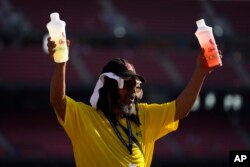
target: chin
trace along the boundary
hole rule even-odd
[[[131,104],[123,105],[122,106],[122,111],[127,114],[132,115],[132,114],[136,114],[136,110],[135,105],[134,103],[129,103]]]

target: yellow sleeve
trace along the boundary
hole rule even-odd
[[[65,117],[64,122],[61,118],[57,113],[58,112],[55,112],[60,125],[63,127],[70,139],[74,139],[75,138],[74,134],[75,136],[77,130],[79,126],[77,124],[78,121],[76,120],[79,118],[79,114],[78,110],[79,106],[80,105],[76,104],[80,102],[77,102],[71,98],[67,96],[66,97],[66,106]],[[74,133],[72,133],[73,131],[74,131]],[[82,128],[81,130],[83,130]]]
[[[176,109],[176,101],[172,101],[168,103],[158,104],[143,104],[142,110],[144,115],[144,131],[148,141],[155,141],[160,138],[171,132],[177,130],[179,121],[174,121]]]

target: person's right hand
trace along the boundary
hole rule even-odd
[[[51,41],[51,37],[48,37],[47,42],[48,51],[51,58],[53,59],[53,54],[55,53],[55,49],[56,45],[54,41]]]
[[[51,58],[54,60],[53,56],[55,52],[56,45],[55,41],[52,41],[50,36],[49,38],[48,36],[47,43],[48,51]],[[70,43],[70,40],[65,41],[67,42],[67,46],[69,50]]]

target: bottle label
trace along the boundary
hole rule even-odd
[[[221,64],[221,60],[219,55],[217,47],[214,41],[215,40],[209,39],[204,49],[205,49],[205,57],[209,67],[212,67],[217,66]]]
[[[59,43],[60,45],[65,44],[66,44],[66,37],[64,32],[62,32],[62,38],[59,39]]]
[[[218,51],[217,50],[216,46],[212,39],[209,39],[209,43],[210,45],[208,47],[208,52],[210,53]]]

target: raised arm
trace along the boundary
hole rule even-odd
[[[175,120],[179,120],[187,116],[195,102],[195,101],[199,94],[203,84],[205,77],[213,70],[218,67],[209,68],[207,67],[206,62],[206,61],[203,55],[204,53],[204,51],[202,51],[202,53],[197,59],[196,67],[191,79],[188,84],[177,98],[176,101],[176,111]]]
[[[66,102],[66,84],[65,80],[66,66],[67,62],[62,62],[64,63],[55,63],[55,68],[53,73],[52,76],[50,87],[50,102],[52,106],[59,116],[64,120],[65,116]],[[48,38],[48,47],[49,53],[51,56],[52,57],[54,53],[55,43]]]

